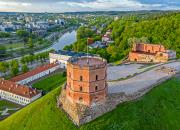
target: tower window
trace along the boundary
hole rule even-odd
[[[96,84],[95,89],[96,92],[98,90],[98,86]]]
[[[81,75],[80,77],[80,81],[83,81],[83,77]]]
[[[80,86],[80,90],[82,93],[83,89],[82,86]]]
[[[81,97],[79,97],[79,101],[82,102],[83,100],[83,98]]]
[[[96,80],[98,80],[98,75],[96,75]]]

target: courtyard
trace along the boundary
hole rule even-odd
[[[0,120],[1,120],[12,114],[21,108],[22,106],[19,105],[3,99],[0,99]]]
[[[124,64],[116,66],[109,66],[107,69],[107,73],[108,73],[107,77],[108,81],[115,81],[129,78],[141,73],[142,73],[149,70],[153,68],[164,64],[165,63],[151,64],[146,64],[134,63],[130,63],[128,64]]]
[[[169,64],[160,65],[156,67],[152,68],[152,69],[145,72],[139,74],[131,78],[124,80],[120,81],[108,82],[109,87],[108,90],[109,93],[125,93],[127,95],[131,95],[136,92],[140,91],[144,89],[147,89],[153,85],[154,85],[161,80],[165,78],[167,78],[167,79],[173,75],[170,74],[157,71],[157,69],[163,66],[168,67],[174,68],[177,72],[180,72],[180,62],[176,61],[177,62],[167,63]],[[126,72],[129,69],[127,68],[123,70],[121,70]],[[132,72],[133,73],[138,71],[137,69]],[[139,67],[137,66],[135,65],[135,67]],[[117,70],[116,75],[118,72]],[[121,73],[123,72],[118,71]],[[108,74],[109,76],[109,73]]]

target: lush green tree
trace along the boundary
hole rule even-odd
[[[4,56],[6,53],[6,47],[2,45],[0,45],[0,57],[4,57]]]
[[[32,38],[29,38],[28,41],[28,45],[30,49],[33,49],[34,48],[34,44]]]
[[[23,64],[22,67],[22,72],[24,73],[28,72],[29,69],[28,68],[27,64]]]
[[[0,70],[2,73],[6,73],[8,71],[9,67],[9,66],[8,62],[0,62]]]
[[[11,61],[10,62],[10,68],[11,74],[12,76],[16,76],[19,72],[19,64],[17,60],[13,60]]]
[[[23,37],[28,37],[29,36],[29,32],[28,32],[25,30],[17,30],[16,33],[18,36]]]
[[[11,36],[10,33],[4,32],[0,32],[0,38],[6,38]]]

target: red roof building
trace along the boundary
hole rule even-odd
[[[40,97],[41,97],[41,91],[28,87],[23,85],[17,84],[15,82],[2,79],[0,79],[0,97],[4,99],[9,100],[16,103],[23,105],[29,104],[31,102],[35,100]]]
[[[51,63],[51,64],[44,65],[37,68],[33,70],[23,74],[17,76],[11,79],[11,81],[16,82],[20,84],[25,84],[35,80],[44,76],[50,73],[55,71],[55,70],[59,69],[59,68],[58,64]]]

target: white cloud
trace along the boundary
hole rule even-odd
[[[25,10],[25,9],[33,4],[30,3],[15,2],[11,1],[13,2],[8,2],[0,1],[0,11],[12,11],[16,12]]]
[[[70,6],[74,6],[74,7],[76,6],[86,8],[90,8],[94,10],[134,10],[151,9],[158,8],[164,5],[162,4],[143,4],[138,1],[134,0],[120,0],[122,1],[116,0],[96,0],[98,1],[90,2],[84,2],[80,3],[74,2],[68,2],[66,3]]]
[[[176,10],[180,9],[179,3],[176,1],[174,1],[172,0],[171,3],[168,3],[162,0],[162,2],[153,2],[153,0],[149,3],[147,2],[142,2],[145,0],[0,0],[0,11],[14,11],[19,12],[17,11],[36,12],[65,12],[83,11],[110,11],[108,10],[117,11],[136,10],[154,10],[152,9],[171,10],[176,9]]]

